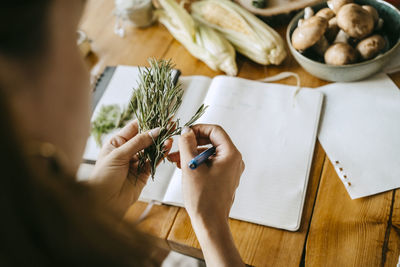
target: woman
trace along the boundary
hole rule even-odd
[[[79,165],[89,130],[90,98],[87,73],[76,45],[76,30],[85,2],[81,0],[64,1],[60,0],[14,0],[2,2],[0,19],[0,118],[2,125],[0,132],[1,154],[0,205],[1,209],[0,232],[0,266],[63,266],[90,265],[105,266],[147,266],[161,264],[159,249],[149,237],[120,222],[124,213],[137,199],[149,176],[148,172],[141,174],[137,183],[131,183],[130,173],[136,170],[135,154],[152,144],[152,138],[158,134],[157,129],[139,135],[137,122],[130,123],[104,146],[94,171],[92,181],[87,184],[79,184],[73,179]],[[242,262],[233,242],[228,223],[228,215],[244,165],[240,154],[226,133],[220,127],[209,125],[196,125],[192,129],[186,128],[179,140],[179,153],[173,153],[168,158],[183,167],[183,192],[186,208],[202,248],[206,262],[210,266],[243,266]],[[217,147],[216,155],[208,166],[204,164],[194,171],[188,169],[187,162],[198,153],[197,146],[211,143]]]

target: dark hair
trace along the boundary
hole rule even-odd
[[[0,148],[0,168],[1,172],[0,185],[0,266],[149,266],[158,265],[157,260],[150,258],[152,245],[147,236],[137,231],[131,226],[118,223],[111,212],[97,205],[86,186],[76,182],[74,178],[55,168],[52,160],[40,168],[31,164],[32,160],[17,142],[17,135],[12,126],[11,114],[3,88],[0,88]],[[42,53],[46,45],[47,18],[52,0],[14,0],[12,1],[3,1],[0,13],[0,53],[9,59],[22,61],[31,59]]]
[[[33,1],[21,0],[14,0],[12,1],[2,1],[1,5],[0,26],[0,52],[5,55],[15,58],[30,58],[45,50],[46,41],[46,34],[48,25],[46,24],[51,0],[37,0]]]

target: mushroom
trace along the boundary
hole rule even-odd
[[[386,42],[384,38],[380,35],[379,34],[375,34],[359,42],[356,48],[359,53],[364,60],[367,60],[373,58],[383,50],[386,44]]]
[[[302,19],[299,19],[298,23],[298,27],[300,27],[304,21],[310,18],[314,15],[314,12],[312,8],[310,7],[306,7],[304,10],[304,15]]]
[[[339,30],[339,31],[336,36],[334,41],[332,42],[335,43],[348,43],[348,41],[350,37],[347,33],[342,30]]]
[[[379,19],[379,15],[376,9],[373,7],[369,5],[362,5],[362,8],[366,10],[370,13],[373,18],[375,24],[377,24]]]
[[[326,36],[322,36],[312,47],[312,48],[318,55],[323,56],[324,56],[325,51],[329,48],[330,45],[328,41],[325,37]]]
[[[353,47],[346,43],[335,43],[328,48],[324,55],[325,63],[333,65],[343,65],[350,64],[356,62],[357,58],[357,52]]]
[[[314,12],[312,8],[310,7],[306,7],[304,10],[304,19],[306,20],[312,17],[313,15],[314,17]]]
[[[324,34],[328,26],[328,21],[325,19],[317,16],[313,16],[303,22],[301,26],[296,28],[292,35],[292,45],[296,50],[303,51],[317,43],[321,38],[325,38]]]
[[[335,13],[329,8],[324,8],[320,10],[314,15],[322,17],[328,20],[328,21],[334,17],[335,17]]]
[[[382,28],[384,20],[380,18],[378,13],[376,9],[372,6],[368,5],[363,5],[362,8],[363,8],[369,12],[373,18],[375,27],[375,30],[380,30]]]
[[[336,37],[340,29],[338,25],[337,24],[337,19],[338,18],[334,17],[330,19],[328,23],[328,27],[325,34],[326,37],[329,42],[333,42],[333,41]]]
[[[351,37],[345,32],[343,30],[339,30],[339,31],[334,40],[333,43],[340,43],[338,42],[350,44],[351,46],[355,47],[359,40]]]
[[[347,4],[342,6],[337,14],[337,22],[339,27],[351,37],[358,39],[362,39],[372,33],[374,26],[374,21],[372,15],[366,10],[359,5],[355,4]]]
[[[328,0],[327,3],[328,7],[332,10],[337,14],[339,11],[341,7],[347,4],[355,2],[352,0]]]

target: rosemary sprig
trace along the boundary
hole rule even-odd
[[[157,163],[163,159],[165,155],[165,148],[164,143],[170,138],[175,135],[180,135],[182,128],[180,125],[179,120],[174,118],[176,113],[182,102],[183,91],[181,83],[175,84],[173,80],[173,66],[170,60],[161,60],[149,59],[150,67],[140,70],[139,76],[138,87],[135,92],[136,98],[131,103],[132,108],[138,121],[139,128],[139,132],[143,132],[155,128],[160,127],[160,132],[158,137],[154,139],[153,145],[138,153],[139,163],[138,172],[142,171],[146,163],[149,162],[151,167],[151,174],[153,179],[156,172]],[[202,104],[194,115],[184,126],[190,126],[203,115],[207,107]]]

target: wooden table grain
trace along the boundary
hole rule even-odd
[[[400,190],[393,190],[373,196],[356,200],[351,200],[319,142],[317,141],[314,154],[312,167],[300,229],[295,233],[231,219],[230,224],[234,239],[241,255],[246,264],[254,266],[396,266],[400,253]],[[157,24],[145,29],[128,28],[125,38],[120,38],[113,33],[114,22],[113,9],[113,0],[90,0],[87,5],[80,27],[92,38],[92,52],[86,59],[92,75],[99,75],[107,65],[145,65],[149,57],[172,59],[183,75],[205,75],[211,77],[222,74],[211,70],[206,65],[189,54],[184,47],[175,40],[162,25]],[[158,238],[167,248],[202,259],[202,254],[185,209],[171,206],[161,205],[153,207],[149,215],[138,227],[144,231]],[[283,71],[293,71],[300,75],[303,86],[314,88],[329,83],[307,74],[290,55],[280,66],[261,66],[238,55],[239,77],[255,79],[273,75]],[[139,201],[130,208],[126,216],[126,220],[134,222],[148,204]],[[400,88],[400,71],[390,76]],[[295,85],[295,80],[290,78],[279,83]],[[275,27],[283,37],[286,25]]]

